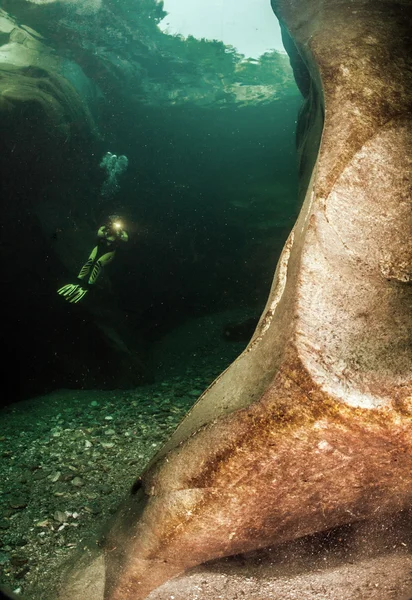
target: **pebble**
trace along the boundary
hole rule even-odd
[[[47,520],[40,521],[35,524],[36,527],[48,527],[49,523],[50,522],[46,519]]]
[[[98,502],[92,502],[86,507],[87,511],[87,512],[91,512],[92,514],[96,515],[102,512],[102,505]]]
[[[84,481],[79,477],[74,477],[71,482],[71,486],[72,485],[75,487],[81,487],[84,485]]]
[[[55,512],[53,516],[54,520],[60,523],[63,523],[67,521],[66,513],[65,513],[61,511],[55,511]]]
[[[0,519],[0,529],[8,529],[10,526],[10,522],[6,519]]]
[[[32,474],[31,471],[27,470],[25,470],[22,474],[20,479],[20,483],[25,484],[29,482],[31,478]]]
[[[28,503],[28,500],[22,497],[15,497],[17,498],[12,498],[10,501],[10,507],[18,510],[26,508]]]
[[[18,555],[13,555],[10,560],[11,564],[15,567],[21,567],[27,564],[28,562],[28,558]]]
[[[24,568],[15,574],[16,579],[21,579],[25,577],[29,572],[30,571],[30,567],[29,566],[25,566]]]

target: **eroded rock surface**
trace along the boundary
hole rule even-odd
[[[410,93],[412,85],[411,55],[407,52],[412,22],[409,3],[389,0],[315,1],[276,0],[274,8],[293,38],[312,76],[310,98],[317,113],[326,115],[319,155],[305,197],[303,209],[281,257],[268,303],[249,347],[207,390],[136,485],[117,516],[104,543],[106,566],[106,600],[142,599],[168,578],[206,560],[259,548],[362,519],[382,517],[410,506],[412,495],[411,371],[412,289],[409,282],[412,265],[410,206],[411,138]],[[61,598],[75,598],[66,589]],[[315,128],[320,120],[309,121]]]
[[[85,136],[98,133],[86,98],[82,97],[67,75],[71,70],[77,69],[79,78],[87,79],[78,66],[58,56],[37,32],[26,26],[20,26],[12,16],[0,9],[0,110],[3,118],[13,122],[13,116],[17,121],[28,108],[37,107],[36,117],[43,120],[48,135],[59,137],[62,142],[76,133]]]

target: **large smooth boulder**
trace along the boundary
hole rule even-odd
[[[302,211],[280,258],[269,300],[253,337],[246,350],[205,392],[136,484],[118,513],[104,541],[105,567],[100,557],[93,562],[94,575],[85,568],[75,573],[78,594],[68,585],[60,598],[81,598],[87,583],[105,577],[105,600],[143,600],[149,592],[173,576],[204,561],[260,548],[363,519],[384,517],[410,506],[412,498],[412,339],[412,254],[410,204],[410,184],[412,135],[410,109],[412,82],[411,56],[407,51],[412,23],[409,2],[386,0],[275,0],[274,9],[293,39],[311,77],[307,99],[311,110],[304,114],[305,126],[300,128],[302,154],[302,178],[308,182]],[[324,125],[318,157],[313,156],[318,144],[323,113]]]

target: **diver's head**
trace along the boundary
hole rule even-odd
[[[114,232],[116,232],[120,233],[123,229],[123,224],[120,216],[118,215],[110,215],[108,219],[107,226],[108,228]]]

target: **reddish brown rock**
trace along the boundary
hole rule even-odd
[[[309,126],[303,139],[303,178],[320,128],[320,115],[326,116],[318,158],[308,187],[302,211],[280,259],[270,297],[252,341],[243,354],[207,390],[153,462],[119,512],[105,542],[106,600],[143,600],[151,590],[179,572],[210,559],[267,546],[346,523],[393,513],[411,505],[412,495],[412,355],[412,261],[410,184],[412,135],[410,110],[412,83],[411,57],[406,51],[412,24],[410,3],[405,0],[275,0],[275,10],[288,29],[311,73]]]

